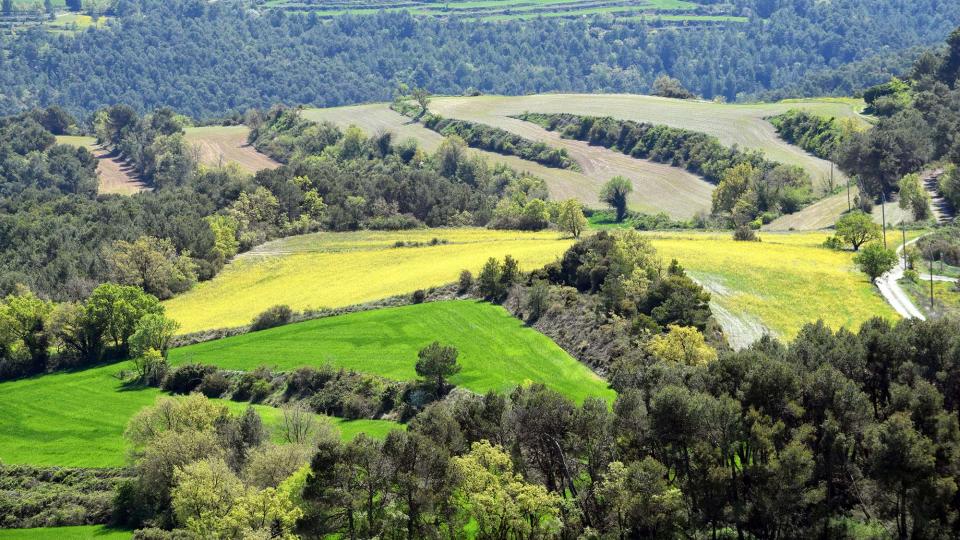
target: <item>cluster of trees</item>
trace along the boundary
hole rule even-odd
[[[169,342],[177,327],[176,323],[164,317],[164,308],[157,298],[136,287],[111,284],[102,284],[83,302],[56,303],[42,299],[25,288],[0,300],[0,379],[14,378],[46,371],[93,364],[107,357],[113,358],[165,356]]]
[[[395,142],[389,132],[381,132],[368,137],[356,126],[343,130],[330,123],[315,123],[301,117],[297,109],[276,107],[267,112],[248,114],[249,123],[254,127],[249,139],[261,151],[285,163],[280,169],[259,172],[255,180],[280,193],[274,186],[284,186],[279,202],[281,210],[306,198],[322,203],[323,209],[318,225],[333,230],[350,230],[359,228],[400,229],[424,226],[459,226],[472,225],[531,230],[539,230],[561,221],[563,204],[551,204],[544,180],[520,173],[502,164],[489,165],[481,156],[471,156],[464,141],[458,136],[447,137],[433,155],[428,155],[411,139]]]
[[[746,350],[717,352],[701,342],[702,336],[675,327],[617,360],[609,375],[618,395],[612,405],[594,397],[577,404],[540,384],[523,385],[508,394],[464,395],[431,404],[402,431],[393,431],[382,442],[362,435],[347,443],[319,429],[283,448],[263,444],[251,412],[238,419],[201,398],[164,402],[136,416],[127,432],[136,449],[137,480],[117,496],[118,509],[152,510],[129,524],[185,528],[203,537],[219,536],[225,524],[247,524],[248,498],[264,497],[262,522],[286,534],[380,538],[469,537],[505,537],[676,538],[680,537],[755,538],[856,537],[951,538],[960,533],[958,517],[960,372],[960,327],[956,321],[888,321],[876,317],[855,331],[832,331],[821,323],[806,325],[790,345],[766,337]]]
[[[579,165],[567,154],[566,150],[553,148],[540,141],[534,142],[499,128],[462,120],[445,118],[434,114],[429,114],[422,119],[424,126],[445,136],[457,136],[464,140],[468,146],[507,155],[512,155],[550,167],[575,170],[580,170]]]
[[[156,188],[161,188],[181,185],[188,182],[197,165],[197,156],[184,140],[183,128],[189,121],[168,108],[162,108],[141,118],[130,105],[115,105],[95,112],[91,119],[92,129],[98,143],[109,149],[131,165],[131,172]]]
[[[784,113],[768,119],[775,127],[779,136],[788,142],[798,146],[818,157],[829,160],[834,159],[835,153],[848,135],[857,131],[861,131],[853,119],[847,118],[839,119],[817,115],[800,109],[792,109]]]
[[[558,131],[565,137],[573,138],[620,151],[635,158],[648,159],[686,169],[718,185],[713,195],[713,213],[718,216],[728,217],[738,226],[753,222],[757,228],[763,222],[769,222],[779,214],[795,212],[812,199],[812,183],[809,175],[800,168],[768,161],[758,152],[725,147],[714,137],[703,133],[666,126],[623,120],[566,114],[525,113],[516,118],[536,123],[551,131]],[[617,218],[620,222],[626,215],[626,198],[628,185],[621,180],[610,182],[602,195],[617,211]]]
[[[72,112],[87,114],[113,103],[127,103],[142,111],[168,106],[196,117],[220,116],[228,112],[267,107],[277,102],[323,106],[389,100],[398,81],[444,94],[462,94],[471,88],[484,93],[513,94],[550,91],[646,93],[663,73],[679,80],[694,94],[735,100],[740,95],[797,86],[802,95],[845,94],[882,81],[892,73],[875,65],[874,57],[881,54],[896,58],[908,47],[934,44],[960,21],[957,0],[921,0],[907,4],[878,4],[877,0],[834,2],[747,0],[735,2],[734,12],[748,16],[750,21],[701,26],[652,29],[647,23],[601,16],[586,19],[485,22],[424,17],[390,11],[369,16],[343,16],[327,21],[306,13],[287,13],[281,10],[251,11],[245,2],[118,0],[110,11],[116,22],[101,30],[91,29],[74,36],[36,31],[19,33],[4,44],[6,53],[0,61],[0,110],[6,113],[59,103]],[[837,75],[812,78],[817,71],[849,66]],[[249,43],[270,43],[270,48],[247,48]],[[161,41],[168,47],[159,55],[154,46]]]
[[[847,172],[858,177],[862,191],[877,199],[898,191],[905,176],[920,171],[934,161],[960,162],[960,90],[957,83],[960,67],[960,29],[956,29],[948,38],[946,48],[926,51],[918,58],[908,76],[903,79],[895,79],[866,91],[865,96],[872,112],[880,117],[875,127],[862,133],[853,133],[840,148],[838,154],[840,166]],[[949,183],[945,192],[953,193]]]

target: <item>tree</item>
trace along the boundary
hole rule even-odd
[[[164,309],[157,298],[134,286],[126,286],[107,283],[97,287],[87,300],[84,310],[89,318],[102,329],[102,335],[113,342],[114,347],[126,350],[129,339],[136,331],[137,323],[147,314],[163,315]]]
[[[510,456],[501,449],[485,441],[473,443],[469,454],[452,458],[451,465],[456,487],[453,495],[454,507],[465,514],[463,522],[474,520],[477,524],[477,538],[487,540],[502,538],[534,538],[551,537],[559,532],[561,526],[560,511],[562,500],[558,494],[549,492],[541,485],[526,483],[521,475],[514,472]]]
[[[416,373],[435,387],[435,391],[438,397],[445,393],[446,381],[450,377],[460,372],[461,366],[457,364],[458,350],[452,346],[444,346],[435,341],[418,352],[418,360],[415,367]]]
[[[66,5],[69,10],[74,12],[78,12],[82,10],[82,0],[66,0]]]
[[[853,258],[854,263],[873,280],[876,279],[893,268],[898,262],[898,256],[893,250],[885,248],[880,243],[871,243],[864,247],[864,249]]]
[[[615,176],[604,185],[601,190],[600,195],[601,200],[609,204],[616,212],[616,218],[617,222],[622,222],[627,214],[627,197],[633,190],[633,186],[629,180],[621,176]]]
[[[847,243],[851,244],[854,251],[858,251],[861,245],[873,240],[879,239],[881,231],[879,225],[874,223],[871,216],[859,210],[856,210],[841,217],[837,222],[835,226],[837,236]]]
[[[107,259],[113,278],[117,283],[139,287],[148,293],[164,300],[176,294],[190,289],[197,281],[196,266],[187,254],[178,254],[170,240],[147,236],[141,236],[135,242],[115,241],[107,255]]]
[[[2,0],[2,13],[6,15],[10,15],[13,10],[13,0]]]
[[[561,231],[569,233],[577,240],[588,225],[588,221],[584,215],[582,205],[577,199],[568,199],[560,203],[559,214],[557,220],[557,226]]]
[[[911,211],[916,221],[922,221],[926,219],[930,216],[930,197],[921,184],[920,174],[912,173],[903,177],[899,183],[899,189],[900,199],[899,204],[900,208]]]
[[[526,301],[526,307],[528,312],[528,316],[531,321],[537,321],[547,308],[549,303],[549,283],[543,280],[536,280],[530,287]]]
[[[499,261],[495,258],[491,257],[483,266],[477,280],[477,288],[481,295],[488,300],[496,302],[501,301],[504,296],[506,291],[502,284],[502,270]]]
[[[179,326],[177,322],[157,313],[147,313],[136,322],[134,333],[129,338],[130,357],[136,358],[144,355],[147,351],[154,350],[158,352],[166,359],[169,343]]]
[[[650,456],[628,464],[617,461],[610,463],[598,491],[608,513],[608,518],[620,538],[674,538],[686,521],[686,515],[683,494],[677,487],[671,486],[667,479],[670,476],[666,467]]]
[[[749,163],[741,163],[735,166],[725,170],[717,186],[712,195],[712,213],[717,214],[733,213],[737,204],[748,191],[757,174],[756,168]]]
[[[681,99],[691,99],[696,97],[693,93],[686,89],[679,80],[671,77],[665,74],[661,74],[653,83],[651,91],[652,95]]]
[[[675,325],[669,325],[667,334],[656,335],[650,341],[647,347],[649,352],[658,360],[692,366],[700,366],[708,364],[717,358],[717,353],[713,348],[706,344],[703,334],[695,328]]]
[[[413,91],[411,96],[416,102],[420,109],[415,119],[418,120],[428,112],[431,94],[424,88],[420,87],[416,87]]]

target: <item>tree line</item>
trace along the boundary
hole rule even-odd
[[[757,151],[747,151],[723,146],[717,138],[700,132],[666,126],[605,117],[582,116],[567,113],[555,114],[525,113],[515,118],[535,123],[549,130],[559,132],[563,136],[610,148],[639,159],[647,159],[686,169],[718,185],[713,194],[712,213],[740,227],[749,223],[756,228],[781,214],[795,212],[812,199],[812,183],[808,174],[799,167],[789,166],[767,160]],[[623,219],[626,211],[624,186],[602,194],[618,211],[618,221]]]

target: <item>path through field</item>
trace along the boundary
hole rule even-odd
[[[956,211],[947,199],[942,196],[939,189],[939,181],[944,172],[943,168],[923,172],[922,179],[922,184],[929,195],[931,200],[931,207],[935,220],[940,224],[945,224],[951,222],[956,215]]]
[[[152,189],[133,174],[131,166],[114,156],[104,148],[98,145],[93,137],[79,136],[57,136],[57,143],[86,148],[98,159],[98,166],[97,171],[99,179],[98,194],[112,194],[131,195]]]
[[[185,129],[185,139],[190,144],[195,145],[198,149],[201,163],[210,166],[218,166],[235,163],[248,172],[254,173],[262,169],[275,169],[281,165],[246,143],[250,129],[245,126],[205,126]]]

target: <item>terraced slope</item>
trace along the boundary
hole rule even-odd
[[[686,219],[701,211],[709,210],[712,185],[685,170],[646,160],[638,160],[605,148],[591,147],[580,141],[566,140],[533,124],[505,118],[511,126],[497,125],[531,140],[543,141],[556,148],[565,148],[573,159],[580,165],[582,172],[551,168],[516,157],[472,149],[472,153],[481,155],[491,162],[501,162],[513,168],[546,179],[552,199],[576,198],[593,207],[602,206],[598,198],[600,187],[613,176],[622,175],[634,181],[636,190],[630,195],[631,209],[649,213],[667,212],[673,218]],[[343,127],[354,124],[368,132],[387,131],[394,133],[398,139],[413,138],[428,151],[435,150],[443,140],[442,136],[389,109],[387,103],[349,107],[306,110],[303,116],[313,120],[329,120]]]

